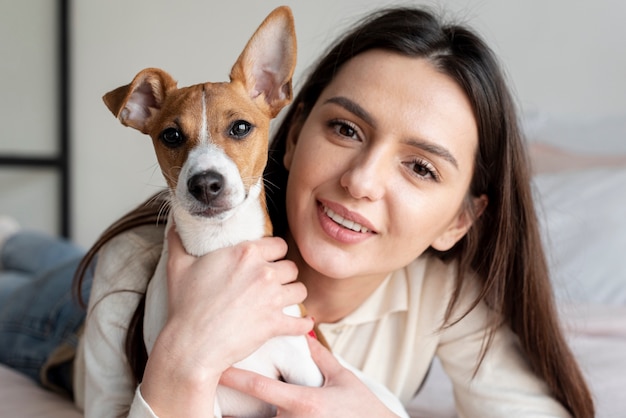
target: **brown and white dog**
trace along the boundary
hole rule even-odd
[[[149,68],[138,73],[130,84],[118,88],[104,95],[104,102],[121,123],[151,136],[159,164],[170,191],[171,212],[168,227],[174,222],[188,253],[199,256],[216,249],[273,234],[266,206],[262,174],[267,161],[270,122],[292,98],[292,80],[296,59],[296,40],[292,14],[288,7],[279,7],[268,16],[251,38],[231,70],[229,82],[200,84],[179,89],[172,77],[161,69]],[[305,337],[279,337],[269,341],[250,356],[235,366],[300,385],[319,386],[323,385],[323,376],[313,361]],[[165,241],[160,261],[147,290],[144,323],[144,339],[149,354],[167,316],[167,297],[166,274],[167,246]],[[252,417],[273,416],[275,408],[256,399],[220,386],[217,395],[215,415]],[[301,314],[299,306],[289,306],[284,312],[295,316]]]

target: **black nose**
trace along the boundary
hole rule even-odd
[[[210,204],[214,199],[220,195],[223,189],[224,182],[224,178],[220,173],[213,171],[205,171],[192,176],[187,183],[188,190],[197,200],[205,204]]]

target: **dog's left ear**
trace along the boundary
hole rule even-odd
[[[271,117],[275,117],[283,107],[292,100],[292,78],[295,68],[297,52],[295,30],[293,16],[289,7],[283,6],[274,10],[263,22],[249,41],[231,71],[230,77],[232,81],[241,81],[252,99],[262,96],[269,107]]]
[[[176,88],[176,82],[169,74],[162,70],[155,68],[147,68],[138,73],[130,84],[118,88],[104,95],[103,100],[110,111],[119,119],[122,124],[136,129],[145,134],[149,133],[152,120],[160,109],[167,93]]]

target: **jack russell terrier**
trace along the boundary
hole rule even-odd
[[[174,222],[187,252],[198,257],[219,248],[272,235],[272,226],[266,208],[263,173],[267,160],[270,122],[292,98],[292,80],[296,59],[296,43],[293,17],[288,7],[279,7],[270,14],[256,31],[232,68],[229,83],[205,83],[179,89],[171,76],[160,69],[148,68],[138,73],[130,84],[118,88],[106,94],[103,99],[108,108],[123,124],[151,136],[159,164],[170,191],[171,212],[166,229]],[[249,357],[234,365],[295,384],[318,387],[323,384],[324,378],[311,357],[305,337],[274,337]],[[167,292],[166,277],[167,243],[165,239],[162,256],[147,290],[144,323],[144,341],[149,354],[167,318]],[[219,385],[214,416],[260,417],[273,416],[275,408],[257,399]],[[383,400],[388,399],[396,409],[402,408],[396,398],[378,384],[366,380],[361,372],[360,376]],[[287,314],[298,316],[302,314],[299,305],[284,308]]]

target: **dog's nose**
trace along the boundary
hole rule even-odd
[[[199,201],[205,204],[210,204],[215,198],[219,196],[223,189],[224,182],[224,178],[220,173],[213,171],[205,171],[194,175],[188,180],[187,185],[189,192]]]

